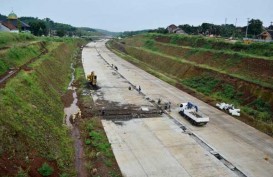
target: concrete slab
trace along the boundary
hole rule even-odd
[[[172,121],[166,117],[161,118],[154,118],[125,121],[122,126],[118,126],[112,121],[103,120],[102,122],[107,134],[109,141],[111,142],[113,151],[123,174],[127,176],[186,176],[236,176],[213,156],[196,143],[188,134],[183,134],[181,130],[179,131],[174,131],[173,127],[179,130],[179,127]],[[196,173],[197,168],[202,173]]]
[[[96,70],[98,77],[98,83],[102,88],[97,92],[91,93],[98,104],[100,100],[111,102],[116,102],[120,105],[132,104],[140,107],[144,105],[153,106],[143,97],[134,90],[130,91],[126,88],[130,87],[129,81],[136,86],[140,85],[144,94],[153,99],[163,98],[162,102],[171,101],[172,105],[172,110],[171,115],[213,148],[245,174],[248,176],[266,176],[271,177],[273,173],[273,139],[249,126],[199,100],[184,92],[160,80],[118,57],[108,50],[105,46],[105,42],[90,43],[83,51],[83,55],[84,69],[86,73]],[[133,176],[135,171],[136,176],[150,176],[163,174],[162,169],[171,175],[175,175],[179,171],[178,176],[233,176],[234,174],[217,159],[205,150],[186,134],[181,133],[180,127],[171,121],[173,120],[166,118],[138,120],[133,120],[125,122],[123,126],[118,125],[110,121],[102,121],[119,165],[124,175]],[[210,121],[205,127],[195,127],[177,113],[177,103],[191,101],[199,105],[201,111],[210,117]],[[114,71],[107,63],[116,65],[121,76]],[[160,162],[158,166],[154,161],[159,161],[163,161],[165,165]],[[131,163],[124,163],[128,159]],[[157,156],[163,158],[158,160]],[[171,167],[175,170],[169,171]],[[269,160],[264,160],[265,156]],[[151,154],[154,150],[155,154]],[[158,173],[154,172],[158,169]]]

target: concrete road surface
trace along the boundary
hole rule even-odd
[[[170,101],[172,104],[170,115],[176,120],[170,118],[165,115],[161,117],[153,118],[133,119],[128,121],[120,121],[102,120],[103,124],[117,161],[124,176],[254,176],[264,176],[273,177],[273,139],[266,135],[203,102],[184,92],[160,80],[120,58],[108,50],[105,46],[105,41],[89,43],[84,49],[82,57],[85,73],[87,74],[94,70],[98,77],[98,84],[101,88],[97,91],[93,91],[92,95],[98,107],[103,107],[109,105],[121,106],[123,110],[126,106],[143,107],[147,107],[151,108],[154,106],[146,99],[148,97],[154,100],[161,98],[163,102]],[[197,104],[202,112],[210,117],[210,121],[205,127],[197,127],[192,125],[177,113],[177,104],[189,101],[193,102]],[[141,86],[144,95],[140,94],[135,90],[129,90],[128,87],[131,86]],[[186,126],[189,131],[193,133],[194,137],[181,129],[181,124]],[[221,155],[218,159],[214,156],[215,152]],[[117,67],[117,71],[111,66],[113,65]]]

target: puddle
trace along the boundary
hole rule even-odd
[[[72,75],[72,76],[71,80],[68,86],[68,90],[72,90],[73,92],[73,100],[72,104],[68,107],[64,108],[65,115],[64,122],[67,126],[71,128],[73,127],[71,121],[73,122],[76,118],[76,115],[79,114],[79,107],[77,105],[78,100],[76,92],[76,87],[73,86],[73,82],[75,79],[74,73],[75,71],[73,64],[71,62],[71,69],[73,70]]]

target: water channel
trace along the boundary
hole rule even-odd
[[[74,142],[75,154],[75,163],[77,174],[78,177],[85,176],[86,176],[86,172],[84,166],[84,160],[83,155],[84,157],[83,145],[82,141],[80,137],[80,133],[79,129],[76,124],[77,119],[80,119],[81,117],[81,113],[79,107],[77,106],[78,100],[77,94],[76,91],[77,88],[73,86],[73,83],[75,79],[75,69],[73,63],[71,63],[72,74],[71,80],[68,86],[68,91],[71,90],[73,91],[72,95],[73,97],[73,101],[69,107],[65,107],[64,110],[65,115],[64,120],[64,122],[69,129],[70,129],[71,135],[72,138]]]

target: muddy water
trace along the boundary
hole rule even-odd
[[[75,71],[73,64],[71,62],[71,69],[73,70],[71,80],[68,86],[68,90],[72,90],[73,92],[73,100],[72,104],[68,107],[64,108],[65,116],[65,117],[64,121],[67,126],[71,128],[73,127],[71,121],[73,121],[73,116],[75,119],[75,116],[78,112],[79,111],[79,107],[77,105],[78,100],[77,97],[76,91],[76,87],[73,87],[73,82],[75,79],[74,73]]]
[[[76,91],[76,87],[73,86],[73,82],[75,79],[74,72],[75,74],[75,69],[72,63],[71,64],[71,68],[73,72],[72,73],[72,77],[68,87],[68,90],[72,90],[73,92],[73,100],[72,104],[68,107],[64,108],[65,115],[64,122],[70,129],[71,131],[71,135],[74,142],[75,154],[75,165],[78,177],[83,177],[87,176],[87,173],[84,167],[83,147],[82,141],[80,137],[80,132],[75,122],[78,121],[75,119],[79,119],[81,114],[79,111],[80,111],[79,107],[77,105],[78,100]]]

